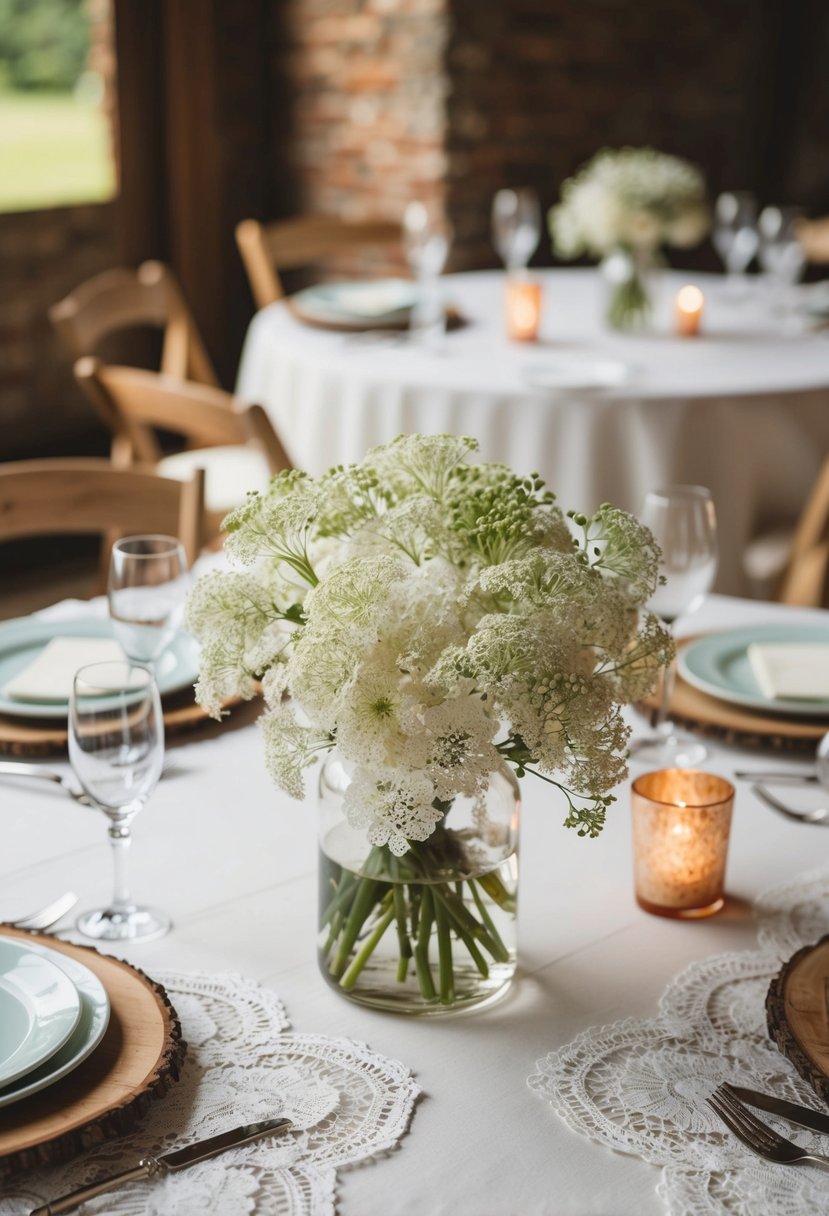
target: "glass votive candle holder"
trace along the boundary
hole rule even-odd
[[[668,917],[694,919],[713,915],[724,906],[724,881],[735,788],[722,777],[699,771],[679,769],[666,769],[641,775],[632,783],[632,814],[635,891],[637,903],[647,912]]]
[[[511,276],[506,279],[505,291],[506,335],[512,340],[529,342],[538,340],[542,308],[542,285],[538,279],[527,276]]]

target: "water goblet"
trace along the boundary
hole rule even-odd
[[[759,242],[756,201],[753,195],[746,191],[720,193],[715,204],[715,218],[712,238],[716,249],[724,263],[728,274],[728,291],[733,298],[744,294],[746,272],[758,250]]]
[[[175,636],[181,624],[189,578],[187,559],[182,545],[176,538],[162,535],[138,535],[124,538],[113,544],[108,579],[108,603],[114,634],[128,659],[152,668]]]
[[[639,519],[650,529],[661,549],[660,570],[665,580],[656,590],[647,607],[671,628],[679,616],[694,611],[711,588],[716,574],[718,555],[716,512],[710,492],[704,487],[692,485],[673,485],[646,493]],[[677,730],[668,717],[676,669],[673,663],[663,674],[654,738],[635,740],[630,750],[637,760],[658,768],[692,768],[703,760],[708,752],[701,743]]]
[[[541,215],[538,197],[534,190],[527,188],[514,189],[500,189],[494,196],[491,216],[493,244],[508,273],[524,270],[537,248],[541,233]]]
[[[439,286],[439,278],[447,259],[451,237],[451,229],[442,211],[421,201],[412,201],[406,206],[403,219],[403,246],[410,267],[417,281],[417,296],[410,318],[410,333],[413,340],[434,348],[438,347],[445,329],[445,310]]]
[[[109,820],[108,833],[113,855],[114,885],[111,904],[82,914],[77,921],[78,930],[89,939],[110,941],[136,941],[157,938],[168,931],[172,922],[164,912],[135,904],[130,894],[127,876],[127,858],[131,841],[130,824],[154,791],[162,771],[164,752],[164,726],[159,694],[153,674],[147,668],[122,661],[84,665],[75,675],[69,705],[68,734],[69,759],[74,773],[93,805],[103,812]]]
[[[805,267],[805,254],[797,234],[798,223],[802,218],[802,210],[796,207],[767,206],[761,213],[758,221],[759,243],[759,261],[773,288],[780,312],[787,313],[792,304],[793,291]]]

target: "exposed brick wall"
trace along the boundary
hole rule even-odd
[[[74,384],[70,361],[48,320],[47,309],[86,278],[118,263],[113,204],[58,208],[45,211],[0,214],[0,264],[3,268],[3,290],[0,294],[0,459],[23,457],[54,448],[65,439],[71,446],[76,436],[90,434],[95,443],[99,427],[91,409]]]

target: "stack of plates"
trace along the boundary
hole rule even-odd
[[[766,696],[755,677],[749,655],[750,645],[824,646],[829,644],[829,627],[781,624],[739,629],[707,635],[689,643],[678,652],[678,671],[687,683],[705,693],[727,703],[777,717],[813,719],[829,718],[829,686],[824,696],[795,699]]]
[[[9,1105],[46,1088],[67,1075],[93,1052],[104,1036],[110,1016],[110,1002],[102,983],[86,966],[48,947],[19,938],[0,936],[0,1108]]]
[[[385,279],[376,281],[330,283],[314,285],[293,295],[289,301],[292,311],[301,319],[317,325],[335,328],[357,329],[399,327],[406,324],[417,297],[417,288],[414,282],[402,279]]]

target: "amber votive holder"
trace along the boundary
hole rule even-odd
[[[505,307],[506,329],[508,338],[515,341],[533,342],[538,339],[541,319],[543,298],[542,285],[539,280],[530,276],[515,276],[507,276],[505,287]]]
[[[640,775],[632,784],[632,815],[635,894],[638,905],[650,914],[683,919],[695,919],[710,916],[721,910],[725,902],[724,881],[735,788],[722,777],[695,770],[666,769]]]

